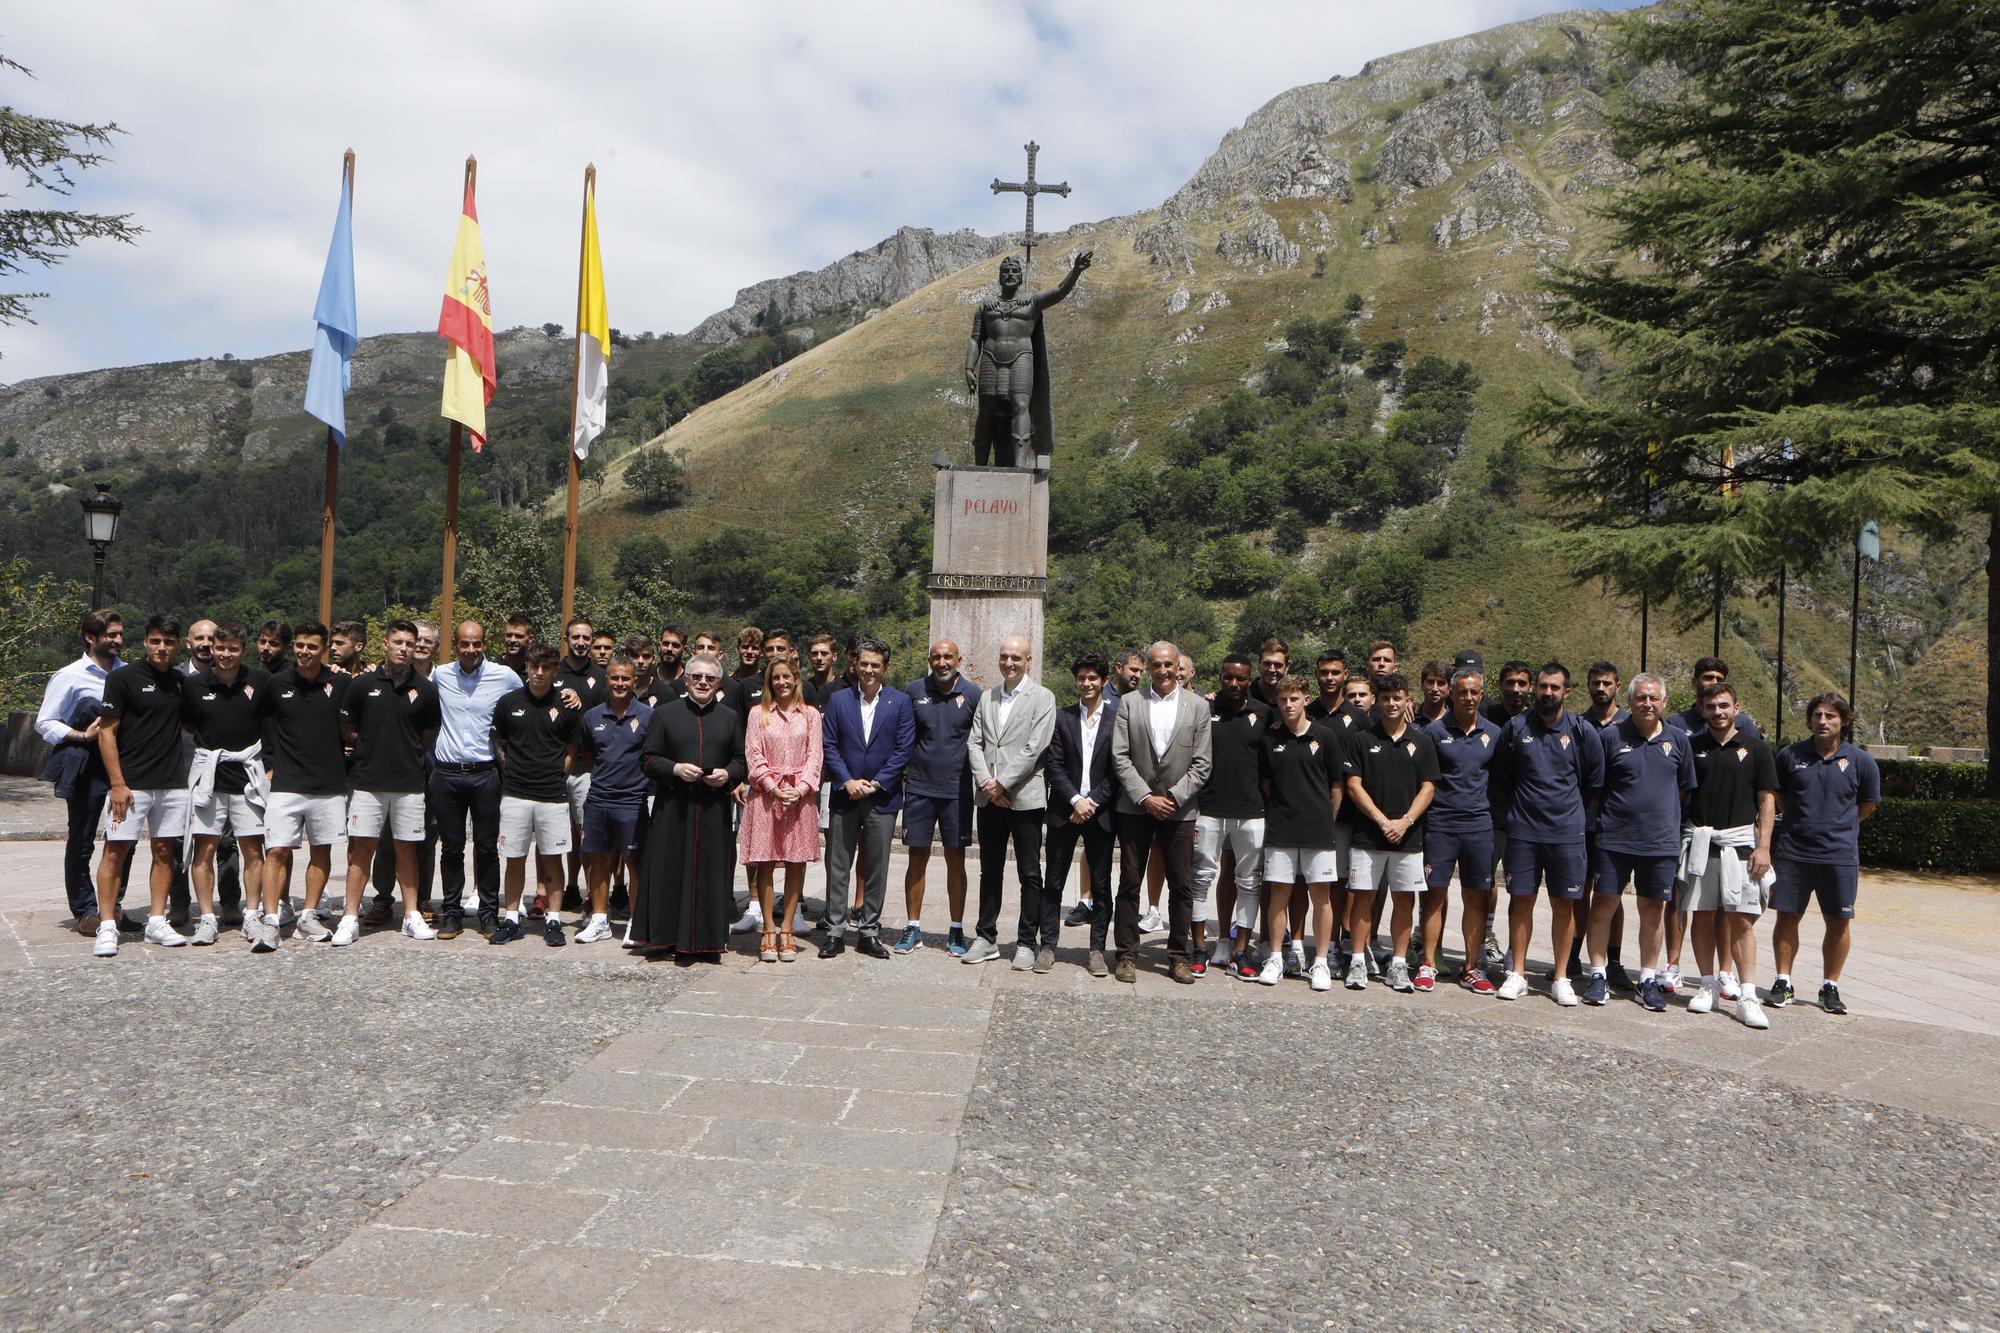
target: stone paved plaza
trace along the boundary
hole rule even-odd
[[[257,958],[233,935],[211,950],[126,949],[106,962],[61,927],[57,842],[0,842],[0,1144],[0,1327],[305,1329],[1302,1327],[1394,1318],[1440,1326],[1985,1328],[2000,1325],[2000,985],[2000,892],[1978,882],[1869,878],[1848,978],[1849,1019],[1795,1005],[1754,1034],[1727,1017],[1485,1001],[1448,988],[1428,997],[1249,986],[1215,974],[1188,988],[1150,970],[1134,988],[1086,976],[1077,929],[1049,976],[961,966],[934,944],[910,957],[694,967],[641,963],[608,946],[412,942],[375,932],[347,951],[295,942]],[[1800,989],[1818,981],[1810,922]],[[945,923],[939,882],[927,924]]]

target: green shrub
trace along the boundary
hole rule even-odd
[[[2000,872],[2000,801],[1886,798],[1860,829],[1860,855],[1863,865],[1916,867],[1954,873]],[[1952,765],[1963,769],[1979,766]]]
[[[1904,798],[1921,801],[1962,801],[1982,799],[1985,795],[1986,765],[1977,763],[1945,763],[1922,760],[1885,760],[1877,760],[1882,776],[1882,790],[1885,798]]]

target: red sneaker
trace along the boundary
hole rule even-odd
[[[1189,961],[1190,971],[1197,977],[1205,976],[1209,965],[1208,956],[1205,949],[1197,949]]]
[[[1462,988],[1479,995],[1492,995],[1497,988],[1487,977],[1483,969],[1470,968],[1461,973],[1460,984]]]
[[[1435,989],[1437,974],[1436,968],[1427,964],[1419,967],[1413,982],[1415,990],[1419,992],[1430,992]]]
[[[546,916],[547,898],[545,894],[537,892],[533,897],[529,908],[525,915],[528,919],[540,920]]]

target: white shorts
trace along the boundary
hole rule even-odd
[[[1692,877],[1677,875],[1674,906],[1681,911],[1724,911],[1757,917],[1769,906],[1765,889],[1747,873],[1747,857],[1742,863],[1744,872],[1735,878],[1741,890],[1734,894],[1724,893],[1720,863],[1722,856],[1736,856],[1736,850],[1717,846],[1711,849],[1708,864],[1700,875]]]
[[[105,838],[106,842],[135,842],[141,839],[141,826],[145,826],[145,836],[155,839],[181,839],[187,831],[189,815],[188,791],[183,788],[132,790],[132,800],[124,820],[112,823],[107,802]]]
[[[266,810],[266,844],[273,849],[293,849],[302,845],[330,846],[341,838],[345,825],[345,798],[339,795],[313,796],[297,793],[272,792]]]
[[[498,850],[503,859],[512,860],[526,857],[532,844],[541,856],[566,855],[572,848],[568,801],[540,801],[504,796],[501,801]]]
[[[393,841],[420,842],[424,839],[425,797],[422,792],[383,792],[356,790],[349,796],[347,830],[349,838],[380,839],[386,824]]]
[[[1333,882],[1338,885],[1345,885],[1350,877],[1352,865],[1353,826],[1342,822],[1335,822],[1335,839],[1336,871]]]
[[[1218,877],[1222,850],[1225,845],[1234,853],[1234,880],[1238,894],[1233,918],[1236,925],[1255,928],[1262,877],[1264,822],[1262,818],[1234,818],[1198,815],[1192,855],[1193,921],[1203,922],[1215,921],[1210,890]],[[1246,898],[1248,918],[1245,922]]]
[[[226,794],[211,792],[208,802],[189,804],[189,829],[196,837],[217,837],[226,833],[241,837],[263,837],[265,829],[264,813],[246,793]]]
[[[1335,848],[1315,848],[1266,846],[1263,853],[1263,877],[1266,884],[1287,885],[1300,881],[1310,884],[1330,884],[1338,877],[1339,859]]]
[[[566,775],[565,780],[567,790],[570,818],[573,824],[580,825],[583,818],[583,811],[590,787],[591,776],[589,772]]]
[[[1418,893],[1425,888],[1423,853],[1419,850],[1377,850],[1356,846],[1351,851],[1351,891],[1374,892],[1384,889],[1400,893]]]

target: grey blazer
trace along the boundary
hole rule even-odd
[[[1119,696],[1119,709],[1114,721],[1111,757],[1113,776],[1118,788],[1117,810],[1124,814],[1140,813],[1143,800],[1154,793],[1171,796],[1177,804],[1175,820],[1186,821],[1196,818],[1196,798],[1208,778],[1212,763],[1209,703],[1185,686],[1177,691],[1177,717],[1163,758],[1155,760],[1150,719],[1154,706],[1150,689],[1144,688]]]
[[[997,780],[1008,793],[1012,810],[1045,810],[1048,790],[1042,763],[1054,729],[1057,706],[1053,693],[1039,683],[1025,676],[1004,728],[999,725],[999,688],[988,689],[979,698],[968,740],[968,758],[978,807],[990,803],[980,788],[989,780]]]

